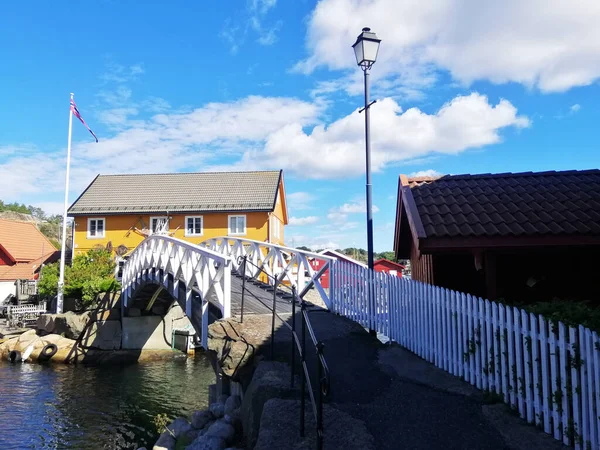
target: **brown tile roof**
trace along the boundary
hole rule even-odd
[[[514,236],[569,235],[600,236],[600,169],[587,171],[537,172],[445,176],[434,179],[406,179],[414,200],[426,237],[477,237]]]
[[[60,252],[56,251],[53,251],[37,259],[27,263],[18,263],[11,266],[0,265],[0,281],[7,281],[21,279],[34,279],[35,275],[39,270],[42,264],[47,264],[56,261],[60,256]]]
[[[35,260],[56,250],[52,244],[37,228],[33,223],[18,222],[0,219],[0,244],[12,258],[18,262],[26,262]]]
[[[253,172],[216,172],[194,173],[146,174],[98,175],[69,209],[71,215],[132,213],[173,212],[251,211],[270,211],[274,209],[277,192],[282,171],[257,171]]]

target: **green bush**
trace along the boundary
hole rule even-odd
[[[600,332],[600,308],[589,302],[556,299],[548,302],[539,302],[529,305],[522,305],[523,308],[536,314],[540,314],[556,324],[560,321],[567,326],[571,326],[576,327],[582,325],[594,331]]]
[[[92,306],[98,293],[115,291],[120,288],[120,284],[115,280],[114,275],[116,264],[110,252],[104,249],[93,249],[85,254],[76,256],[73,260],[72,265],[65,267],[65,275],[64,296],[73,297],[81,300],[82,306],[87,307]],[[40,280],[38,285],[40,294],[44,296],[55,296],[57,292],[57,286],[59,274],[59,262],[45,266],[42,270]]]

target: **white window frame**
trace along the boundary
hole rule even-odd
[[[169,220],[168,216],[150,216],[150,220],[149,227],[152,234],[156,232],[152,228],[152,226],[153,220],[158,219],[165,219],[167,222],[167,224]]]
[[[185,216],[185,229],[184,236],[189,237],[201,236],[203,235],[204,227],[204,223],[203,216],[199,215],[194,215],[196,216]],[[200,219],[201,223],[201,229],[200,233],[196,233],[194,232],[190,233],[188,229],[188,220],[190,219],[194,219],[194,231],[195,229],[195,221],[196,219]]]
[[[247,219],[246,215],[229,215],[228,218],[228,235],[237,236],[241,236],[246,235],[247,231]],[[236,232],[232,232],[231,227],[231,221],[232,217],[237,219],[242,218],[244,219],[244,227],[243,232],[240,233]]]
[[[104,239],[106,235],[106,219],[103,217],[92,217],[87,219],[87,238],[90,239]],[[103,225],[102,230],[102,235],[98,235],[97,228],[97,221],[102,221]],[[95,225],[96,230],[95,233],[96,233],[93,237],[90,233],[91,229],[91,223],[92,221],[96,221],[96,227]]]

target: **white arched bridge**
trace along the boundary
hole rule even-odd
[[[251,295],[246,295],[245,314],[272,313],[269,308],[273,301],[273,289],[282,284],[296,287],[299,297],[303,298],[311,290],[317,291],[326,306],[331,308],[331,297],[328,289],[322,287],[320,279],[327,270],[333,275],[335,268],[335,259],[325,255],[243,238],[223,237],[209,239],[198,245],[164,235],[155,234],[145,239],[133,252],[123,268],[122,283],[122,295],[125,308],[135,307],[149,310],[160,297],[170,302],[175,299],[185,312],[201,340],[201,345],[206,348],[208,325],[215,319],[237,316],[241,313],[242,287],[243,283]],[[278,312],[291,312],[291,300],[281,292],[275,295]]]

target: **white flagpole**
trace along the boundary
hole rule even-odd
[[[61,257],[60,262],[60,269],[58,285],[57,298],[56,313],[63,313],[63,301],[64,279],[66,248],[66,239],[67,217],[68,202],[69,182],[72,132],[72,121],[73,113],[70,104],[69,109],[69,122],[68,141],[67,154],[66,175],[65,188],[64,207],[62,229]],[[74,94],[70,93],[70,100],[73,100]]]

